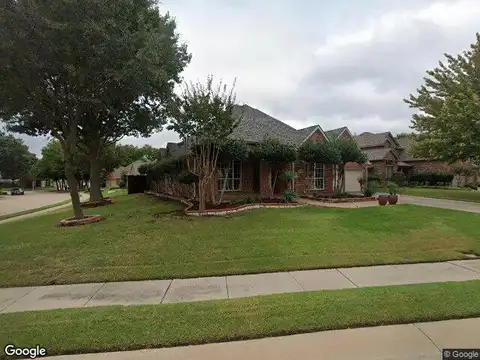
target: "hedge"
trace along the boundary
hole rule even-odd
[[[423,173],[418,173],[411,176],[409,180],[409,184],[414,185],[423,185],[436,186],[440,185],[447,186],[451,185],[452,181],[453,181],[454,175],[449,173],[433,172],[421,172]]]

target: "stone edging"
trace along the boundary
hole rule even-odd
[[[320,202],[331,203],[350,203],[363,202],[376,201],[376,197],[370,197],[364,198],[366,197],[350,198],[318,198],[311,196],[303,196],[301,197]]]
[[[68,218],[60,221],[60,226],[66,226],[64,227],[71,226],[84,225],[101,221],[105,219],[103,216],[99,215],[84,215],[86,216],[82,219]]]
[[[297,204],[299,203],[292,204],[270,203],[261,203],[238,205],[231,208],[223,209],[215,209],[207,210],[204,212],[200,212],[196,210],[189,210],[193,207],[193,203],[183,198],[173,196],[165,194],[157,193],[149,191],[145,191],[145,194],[151,195],[168,200],[179,201],[186,206],[184,210],[185,215],[192,216],[224,216],[230,214],[247,211],[249,210],[263,208],[293,208],[305,206],[305,204]]]

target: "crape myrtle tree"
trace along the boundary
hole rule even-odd
[[[352,140],[336,139],[333,143],[335,147],[338,151],[340,155],[340,157],[337,163],[335,163],[337,171],[337,174],[335,186],[335,192],[345,192],[345,167],[346,163],[353,162],[361,164],[365,164],[368,160],[368,158],[364,152],[360,148],[356,142]]]
[[[342,154],[339,148],[335,142],[307,142],[302,144],[298,150],[298,157],[299,159],[308,163],[318,163],[327,164],[338,165],[342,163]]]
[[[260,142],[254,151],[256,157],[269,164],[271,170],[270,173],[270,179],[269,183],[270,189],[270,195],[273,199],[276,184],[280,173],[280,167],[288,163],[294,162],[297,158],[297,152],[295,147],[281,142],[278,138],[269,138],[267,137]]]
[[[217,163],[221,149],[239,123],[240,119],[232,114],[235,103],[234,84],[229,91],[226,85],[220,82],[216,87],[213,83],[213,77],[209,76],[205,84],[199,83],[186,84],[181,95],[177,97],[173,108],[171,120],[168,129],[176,131],[185,143],[187,148],[186,160],[187,169],[198,178],[198,189],[199,211],[205,211],[207,194],[207,190],[217,171]]]
[[[413,115],[411,127],[419,133],[415,136],[416,144],[412,152],[419,156],[433,158],[438,158],[451,163],[459,161],[470,161],[474,163],[480,163],[480,34],[476,34],[476,44],[471,45],[469,50],[463,52],[456,56],[445,54],[445,61],[441,61],[438,67],[428,71],[423,83],[416,93],[409,96],[405,101],[412,108],[419,111]]]
[[[92,158],[100,154],[102,145],[126,135],[146,134],[161,124],[166,106],[162,100],[169,99],[178,75],[190,59],[184,45],[179,45],[175,30],[175,22],[167,15],[161,17],[152,0],[118,0],[114,1],[100,0],[71,1],[67,0],[0,0],[0,110],[0,115],[7,123],[11,130],[31,135],[50,134],[60,142],[65,157],[65,171],[70,190],[75,218],[83,218],[75,175],[79,144],[83,144]]]

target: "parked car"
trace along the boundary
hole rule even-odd
[[[24,190],[22,188],[16,187],[15,188],[11,188],[10,193],[10,195],[24,195]]]

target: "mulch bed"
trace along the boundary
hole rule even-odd
[[[85,215],[83,219],[68,218],[60,221],[60,226],[63,226],[68,227],[73,226],[84,225],[101,221],[105,219],[106,218],[100,215]]]
[[[299,204],[295,202],[289,203],[284,202],[283,199],[277,199],[263,198],[258,201],[247,203],[232,203],[226,202],[218,204],[206,203],[205,210],[226,210],[237,209],[242,207],[246,205],[260,205],[258,204],[266,205],[270,204],[290,206]],[[197,201],[191,201],[192,205],[187,211],[198,211],[198,205],[199,205]]]
[[[108,205],[113,203],[113,200],[110,198],[103,198],[102,200],[98,201],[89,201],[81,203],[81,207],[84,208],[93,208]]]
[[[323,195],[319,195],[317,196],[305,196],[305,198],[311,199],[323,202],[332,203],[346,203],[361,202],[374,201],[377,199],[374,197],[368,197],[352,195],[341,197],[336,198],[332,196]]]

